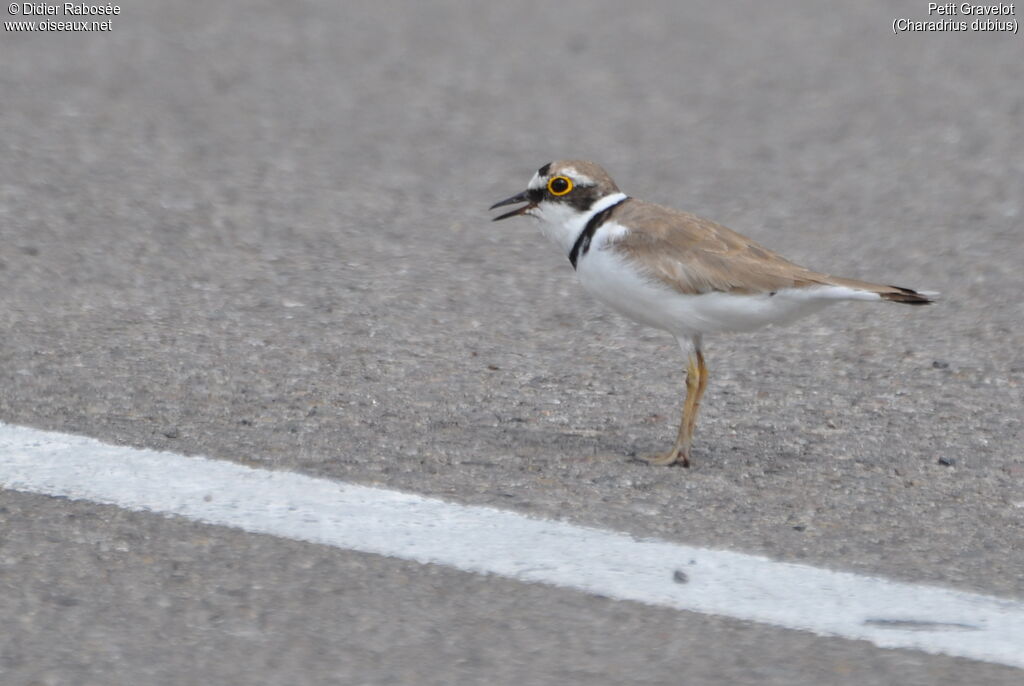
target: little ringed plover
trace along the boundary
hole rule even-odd
[[[787,323],[838,301],[887,301],[917,306],[932,303],[935,293],[826,275],[800,266],[721,225],[686,212],[635,199],[622,193],[604,169],[590,161],[568,160],[545,164],[531,179],[526,190],[493,205],[491,209],[522,202],[527,204],[497,217],[495,221],[524,214],[540,220],[540,230],[566,254],[583,287],[613,309],[636,321],[672,333],[687,356],[686,395],[676,441],[669,451],[644,459],[657,466],[678,463],[688,467],[697,414],[709,375],[703,353],[703,334],[747,331],[769,324]]]

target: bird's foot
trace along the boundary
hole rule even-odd
[[[682,449],[678,446],[674,446],[670,451],[642,457],[643,460],[649,464],[659,466],[665,466],[678,464],[686,468],[690,468],[689,454],[689,450]]]

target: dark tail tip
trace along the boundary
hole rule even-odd
[[[937,294],[933,293],[915,291],[911,289],[895,286],[889,286],[893,290],[879,293],[883,300],[912,305],[925,305],[933,303]]]

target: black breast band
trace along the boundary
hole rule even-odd
[[[577,267],[577,263],[580,258],[588,252],[592,238],[598,229],[609,217],[613,209],[629,199],[627,196],[597,213],[590,218],[585,227],[573,245],[569,255],[569,259],[575,271]]]

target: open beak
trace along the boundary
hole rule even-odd
[[[528,202],[528,204],[511,211],[495,217],[492,221],[497,221],[511,217],[521,215],[537,206],[536,203],[529,202],[528,191],[524,191],[492,205],[489,209],[493,210],[499,207],[521,202]]]

